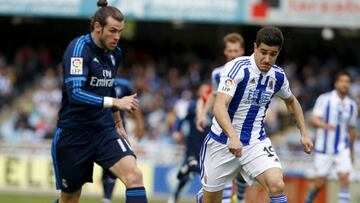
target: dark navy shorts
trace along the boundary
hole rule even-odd
[[[84,130],[64,129],[58,128],[54,136],[52,143],[52,156],[56,179],[56,188],[69,193],[74,192],[80,189],[85,182],[92,182],[92,178],[94,162],[101,166],[105,170],[107,170],[123,157],[130,155],[135,156],[130,146],[119,134],[115,127],[98,130]]]

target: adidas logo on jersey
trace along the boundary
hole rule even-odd
[[[100,63],[98,59],[95,57],[93,60],[94,62],[99,63]]]

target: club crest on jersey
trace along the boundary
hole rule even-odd
[[[82,75],[83,73],[83,58],[79,57],[71,57],[70,72],[71,75]]]
[[[273,89],[274,85],[274,82],[271,80],[270,79],[269,85],[269,89]]]

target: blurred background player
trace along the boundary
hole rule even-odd
[[[269,193],[271,203],[283,203],[287,202],[280,161],[271,145],[271,141],[267,136],[264,127],[264,116],[273,96],[277,95],[284,100],[290,112],[294,114],[301,136],[301,143],[305,152],[310,153],[312,149],[312,142],[308,134],[301,106],[290,90],[289,83],[283,70],[274,65],[283,45],[284,37],[278,28],[269,26],[263,28],[258,31],[254,45],[254,52],[251,56],[238,58],[226,64],[221,76],[215,103],[213,124],[201,150],[201,177],[203,188],[203,203],[220,203],[222,199],[222,191],[227,182],[240,172],[250,185],[256,180]]]
[[[116,178],[107,171],[103,170],[102,180],[103,186],[103,196],[102,203],[111,203],[112,199],[112,196],[114,188],[116,182]],[[134,94],[133,88],[130,82],[127,80],[123,78],[119,77],[116,77],[114,85],[115,85],[115,89],[116,97],[120,98]],[[144,125],[143,116],[140,108],[139,108],[128,113],[134,118],[135,124],[135,129],[134,133],[135,137],[139,140],[143,137],[144,133]],[[120,116],[122,117],[122,121],[125,122],[124,117],[126,113],[127,112],[121,111],[120,112]],[[123,123],[124,126],[126,130],[126,123]]]
[[[126,185],[126,203],[146,203],[147,199],[141,172],[137,165],[134,153],[129,143],[127,134],[122,124],[122,120],[118,110],[132,111],[138,108],[138,102],[135,94],[120,99],[116,98],[114,84],[116,75],[121,59],[121,49],[117,47],[124,25],[124,16],[116,7],[108,6],[106,1],[99,1],[100,8],[95,13],[91,21],[91,33],[76,38],[70,42],[63,56],[63,95],[57,128],[52,144],[52,155],[56,181],[56,188],[61,190],[60,198],[54,202],[65,203],[75,203],[79,202],[83,184],[92,180],[94,162],[120,179]]]
[[[220,79],[221,74],[224,69],[224,65],[216,68],[212,71],[211,78],[212,86],[210,90],[205,92],[205,94],[201,96],[199,100],[198,99],[197,109],[196,126],[198,130],[204,132],[204,128],[208,123],[208,114],[213,107],[216,94]],[[225,36],[223,40],[224,48],[223,53],[227,62],[239,57],[243,56],[245,52],[245,46],[243,37],[237,33],[230,33]],[[230,181],[225,187],[223,191],[223,198],[222,203],[226,203],[233,202],[234,198],[235,198],[241,203],[244,199],[244,195],[246,187],[246,183],[244,179],[239,174],[234,181]],[[236,190],[236,198],[234,197],[235,193],[232,192]],[[199,198],[203,195],[198,194]],[[205,133],[209,132],[205,130]]]
[[[185,138],[185,145],[184,162],[182,166],[181,166],[177,175],[178,183],[174,192],[169,198],[168,203],[175,203],[178,201],[179,197],[181,191],[188,181],[194,178],[194,176],[200,173],[199,158],[200,149],[203,143],[204,139],[206,135],[204,132],[200,131],[196,128],[195,117],[196,119],[196,110],[197,100],[193,99],[189,104],[187,110],[186,117],[179,119],[177,119],[173,127],[173,131],[172,135],[174,140],[178,143],[182,143]],[[200,85],[198,92],[198,96],[202,95],[209,90],[209,85]],[[184,130],[186,125],[188,126],[187,130]],[[208,131],[210,126],[205,129]]]
[[[328,176],[330,175],[331,169],[335,169],[337,173],[340,185],[340,189],[338,195],[338,203],[350,203],[349,180],[349,176],[352,169],[352,163],[354,156],[354,142],[356,134],[356,119],[358,114],[357,109],[357,105],[354,100],[349,97],[348,94],[351,87],[352,79],[348,72],[341,71],[336,74],[334,84],[334,90],[320,95],[317,99],[313,109],[312,124],[317,128],[315,140],[316,139],[314,159],[315,177],[310,189],[305,203],[311,203],[324,185],[326,184]]]

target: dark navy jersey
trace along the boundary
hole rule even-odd
[[[207,132],[208,132],[210,128],[209,124],[204,131],[205,132],[201,132],[197,130],[196,125],[196,108],[197,100],[192,100],[189,104],[185,118],[177,120],[174,126],[173,131],[180,131],[181,127],[187,122],[189,125],[189,133],[186,138],[186,151],[185,153],[187,157],[189,156],[193,156],[197,158],[198,160],[200,150]]]
[[[131,84],[128,80],[118,77],[115,80],[115,85],[114,83],[115,89],[115,93],[117,98],[121,98],[125,96],[131,96],[129,95],[133,94],[133,88]],[[122,111],[120,111],[120,115],[122,119],[123,121],[124,119],[124,112]],[[123,122],[124,127],[126,127],[125,124],[125,122]]]
[[[76,38],[70,42],[63,56],[63,73],[64,81],[62,89],[63,98],[62,99],[62,106],[59,112],[59,116],[58,127],[63,128],[78,129],[101,128],[114,126],[114,120],[111,108],[103,108],[103,101],[105,96],[112,97],[116,97],[114,86],[116,73],[120,63],[121,53],[120,47],[112,51],[106,52],[95,44],[92,39],[90,34]]]
[[[133,94],[133,88],[131,84],[128,80],[118,77],[115,80],[115,93],[117,98],[120,98],[126,96],[131,96],[129,95]]]

